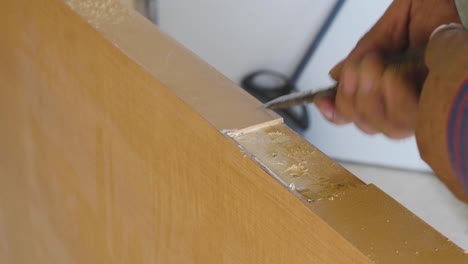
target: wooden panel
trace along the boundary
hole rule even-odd
[[[136,2],[138,0],[118,0],[120,1],[128,7],[131,8],[135,8]]]
[[[305,263],[387,263],[396,259],[403,263],[435,263],[426,257],[424,262],[407,262],[411,258],[393,257],[386,261],[387,251],[378,250],[373,256],[365,247],[367,242],[356,228],[356,224],[375,212],[378,205],[367,199],[364,190],[371,189],[282,125],[277,115],[262,108],[261,104],[155,27],[148,21],[116,0],[16,0],[3,3],[0,13],[0,76],[3,83],[0,89],[0,121],[4,126],[0,133],[0,263]],[[459,248],[447,242],[442,253],[432,253],[435,261],[446,255],[454,264],[467,261]],[[312,188],[312,177],[297,182],[291,178],[302,170],[316,173],[315,179],[323,178],[321,188]],[[349,191],[346,202],[359,213],[358,217],[333,202],[333,196]],[[379,191],[369,197],[382,202],[389,198]],[[276,166],[270,152],[277,148],[276,157],[284,163]],[[291,180],[296,184],[292,191],[282,184]],[[403,211],[399,205],[393,205],[387,213]],[[374,224],[373,231],[387,226]],[[234,139],[220,132],[230,131]],[[419,220],[414,226],[426,228]],[[310,186],[309,191],[301,191],[303,186]],[[381,241],[386,237],[376,233]],[[437,234],[437,244],[443,237]]]
[[[370,263],[363,255],[251,160],[245,157],[233,143],[192,109],[193,105],[183,102],[167,85],[143,68],[140,61],[129,58],[120,44],[108,40],[60,0],[19,0],[4,3],[0,13],[2,41],[0,51],[0,78],[4,83],[0,91],[0,122],[7,125],[0,132],[0,263],[309,263]],[[247,110],[259,105],[245,94],[228,89],[232,84],[183,49],[189,65],[181,65],[178,75],[197,80],[195,74],[205,73],[188,88],[197,89],[197,85],[206,82],[232,96],[230,100],[245,100]],[[125,23],[112,13],[122,6],[113,1],[107,12],[100,14],[111,23]],[[261,121],[271,113],[257,115],[229,120],[240,125]],[[144,47],[147,36],[128,35],[129,41]],[[110,1],[80,1],[95,6]],[[168,38],[152,28],[155,38]],[[231,110],[221,110],[219,114],[229,114]],[[178,79],[168,84],[177,86]]]

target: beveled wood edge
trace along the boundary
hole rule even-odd
[[[63,0],[69,7],[106,38],[124,54],[136,62],[169,90],[176,95],[202,117],[219,130],[238,130],[264,123],[281,119],[276,113],[266,108],[256,99],[189,50],[142,16],[119,1],[97,0]]]

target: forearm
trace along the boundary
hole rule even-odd
[[[468,126],[468,82],[465,82],[468,78],[468,38],[462,37],[444,39],[446,41],[438,47],[430,47],[428,52],[437,48],[437,56],[433,55],[429,56],[427,63],[429,67],[429,74],[427,78],[420,98],[416,136],[421,156],[431,167],[439,178],[461,199],[468,202],[468,167],[466,167],[468,154],[467,138]]]
[[[457,113],[460,105],[455,103],[461,92],[461,88],[464,82],[463,78],[458,78],[450,81],[445,80],[427,80],[440,83],[440,89],[429,89],[423,90],[420,101],[420,107],[416,132],[416,137],[421,156],[429,165],[440,179],[461,199],[468,201],[466,180],[468,176],[465,172],[455,170],[456,166],[455,161],[459,164],[461,162],[466,163],[466,160],[462,160],[455,158],[465,156],[461,151],[466,152],[466,147],[461,145],[460,137],[462,136],[460,127],[455,126],[449,122],[456,119],[463,113]],[[460,122],[467,122],[465,115],[465,120]],[[463,86],[466,92],[466,85]],[[454,143],[457,148],[454,148]]]

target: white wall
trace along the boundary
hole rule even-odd
[[[238,81],[248,72],[262,68],[273,69],[287,73],[294,67],[330,7],[330,0],[243,0],[231,1],[209,0],[159,0],[159,25],[167,32],[233,80]]]
[[[293,70],[313,36],[317,31],[334,2],[327,0],[246,0],[230,1],[208,0],[159,0],[159,21],[162,28],[209,63],[233,80],[238,81],[247,73],[260,69],[268,68],[289,74]],[[359,132],[354,126],[338,127],[329,124],[321,118],[314,107],[310,105],[312,122],[312,128],[303,135],[325,153],[337,159],[406,168],[427,170],[427,166],[419,158],[414,139],[396,142],[387,139],[381,136],[369,137]],[[348,0],[299,83],[300,89],[312,89],[322,87],[333,83],[328,76],[329,69],[349,52],[362,34],[366,32],[390,4],[392,0]]]

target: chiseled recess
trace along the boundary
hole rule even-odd
[[[450,241],[382,191],[373,185],[367,185],[306,141],[282,123],[272,125],[262,124],[257,126],[227,133],[238,145],[243,152],[258,163],[266,171],[287,187],[295,194],[306,202],[309,208],[341,235],[350,242],[365,255],[376,263],[428,264],[443,263],[468,263],[468,257],[463,250]]]
[[[292,190],[296,192],[310,202],[322,199],[334,199],[334,194],[351,188],[355,188],[365,184],[341,166],[329,158],[290,129],[281,123],[277,123],[270,126],[260,126],[253,129],[237,131],[228,134],[238,143],[240,148],[258,162],[267,171]]]

